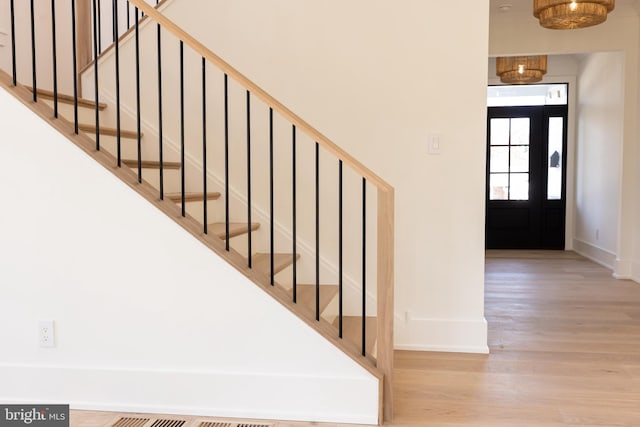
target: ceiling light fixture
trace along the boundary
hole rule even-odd
[[[534,0],[534,16],[539,19],[540,25],[546,28],[553,29],[568,29],[583,28],[596,25],[606,21],[608,13],[614,9],[615,5],[615,0]]]
[[[503,83],[516,84],[527,84],[540,82],[547,71],[547,55],[540,55],[536,56],[496,57],[496,75],[499,76]]]

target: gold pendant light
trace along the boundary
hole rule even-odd
[[[546,28],[553,29],[571,29],[588,27],[602,23],[607,19],[607,14],[613,10],[615,6],[615,0],[534,0],[534,16],[539,19],[540,25]]]
[[[496,75],[499,76],[503,83],[518,84],[527,84],[540,82],[547,71],[547,55],[540,55],[536,56],[496,57]]]

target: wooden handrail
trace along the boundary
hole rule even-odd
[[[386,192],[392,191],[393,187],[309,124],[221,58],[154,8],[143,0],[129,0],[152,19],[165,28],[197,53],[215,65],[245,88],[294,125],[313,139],[380,190]]]

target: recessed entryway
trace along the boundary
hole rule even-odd
[[[567,99],[568,83],[552,85],[500,86],[490,87],[488,101],[487,146],[486,231],[486,248],[491,249],[565,249],[566,187],[566,166],[568,114]]]

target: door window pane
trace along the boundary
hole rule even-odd
[[[490,156],[490,173],[501,172],[509,172],[509,147],[491,147]]]
[[[511,147],[511,153],[510,172],[529,172],[529,146],[517,146],[515,147]]]
[[[509,200],[529,200],[529,173],[516,173],[514,174],[510,174],[510,189]]]
[[[530,125],[530,118],[512,118],[511,121],[511,145],[529,145]]]
[[[547,188],[548,192],[547,196],[548,200],[560,200],[562,197],[562,178],[563,156],[563,135],[564,117],[550,117],[549,122],[548,149],[548,167]]]
[[[509,187],[508,174],[504,173],[505,174],[490,174],[490,200],[508,200],[509,198],[508,191]]]
[[[510,119],[506,118],[502,119],[491,119],[490,132],[491,132],[490,139],[490,145],[509,145],[509,125]]]

